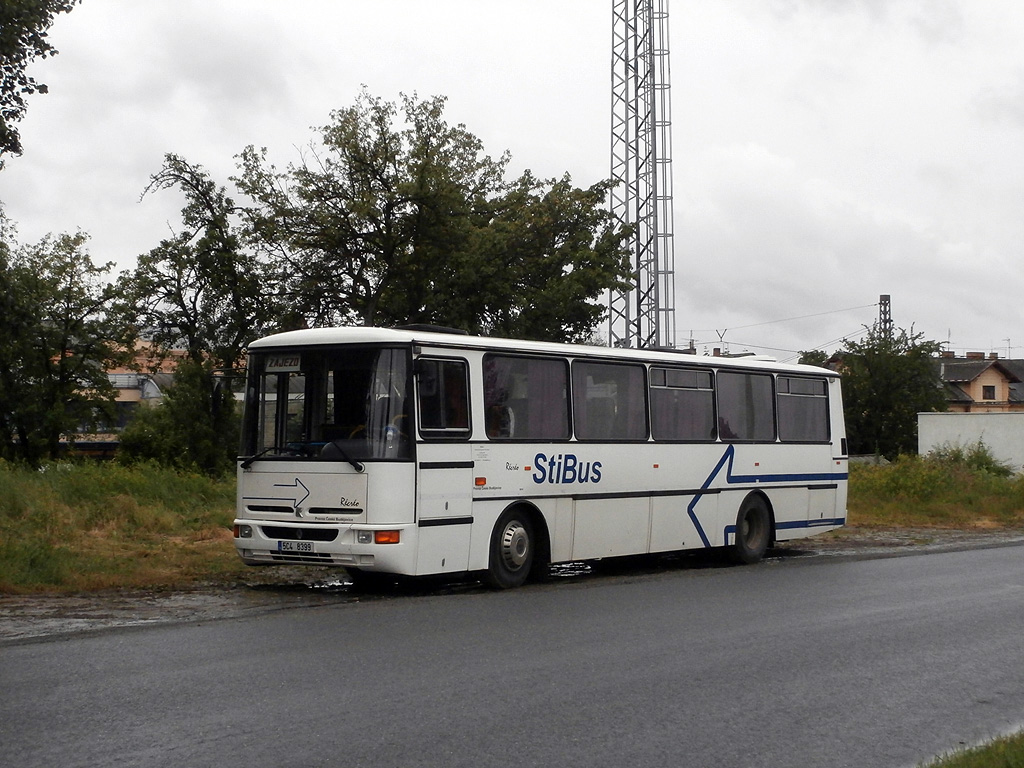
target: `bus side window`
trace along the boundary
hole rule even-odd
[[[470,431],[467,363],[463,360],[435,359],[420,358],[417,365],[418,377],[418,406],[420,431],[426,435],[437,437],[467,437]]]
[[[784,442],[826,442],[829,438],[827,384],[824,379],[801,378],[779,376],[777,380],[777,390],[780,440]]]
[[[650,375],[650,392],[652,420],[652,435],[655,440],[678,441],[714,441],[717,434],[714,401],[713,379],[711,371],[690,369],[652,368]],[[723,433],[723,438],[730,437]]]
[[[645,375],[643,366],[617,363],[592,362],[578,360],[573,362],[572,371],[574,426],[577,439],[586,440],[643,440],[648,437]]]
[[[717,393],[719,433],[722,441],[775,442],[775,422],[773,380],[771,375],[719,370],[717,377]]]
[[[497,355],[487,355],[484,359],[484,400],[487,436],[493,439],[564,440],[569,438],[568,395],[568,365],[564,359]]]

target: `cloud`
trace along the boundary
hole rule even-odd
[[[1019,44],[1024,5],[1006,0],[979,3],[968,0],[724,0],[712,3],[683,0],[671,5],[677,326],[683,339],[691,328],[713,341],[728,327],[727,339],[783,349],[810,349],[872,323],[879,293],[892,294],[894,320],[965,349],[1014,336],[1024,343],[1017,304],[1024,282],[1018,254],[1024,231],[1024,49]],[[172,191],[137,199],[167,151],[204,165],[223,184],[235,170],[234,155],[247,145],[266,146],[279,167],[294,160],[332,110],[352,104],[362,85],[387,100],[401,92],[448,96],[447,118],[478,135],[491,155],[511,150],[513,174],[527,168],[546,178],[569,171],[578,184],[589,185],[609,175],[611,13],[608,5],[587,0],[452,0],[364,3],[311,0],[289,4],[267,0],[89,0],[58,20],[50,34],[61,55],[36,64],[51,93],[33,98],[21,130],[27,152],[0,172],[0,196],[27,241],[50,231],[88,230],[96,260],[115,259],[126,267],[165,236],[182,203]]]

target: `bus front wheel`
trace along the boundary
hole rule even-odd
[[[493,530],[490,543],[489,562],[486,579],[491,586],[502,589],[518,587],[525,583],[531,571],[535,555],[536,541],[532,524],[527,516],[521,510],[511,509],[503,513],[499,518]]]
[[[752,564],[761,560],[769,546],[771,535],[771,526],[770,515],[764,499],[756,495],[751,495],[745,499],[738,512],[737,517],[734,543],[730,549],[730,554],[733,560],[742,564]]]

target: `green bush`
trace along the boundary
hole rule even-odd
[[[1015,474],[1004,464],[995,459],[982,443],[964,448],[946,446],[926,456],[902,455],[889,465],[851,465],[849,506],[851,521],[856,524],[904,525],[952,525],[956,526],[1017,525],[1024,521],[1024,476]]]
[[[942,465],[948,466],[965,467],[972,470],[991,474],[1000,477],[1009,477],[1014,474],[1014,470],[1010,465],[995,458],[983,441],[979,440],[977,442],[967,446],[946,443],[932,450],[928,455],[929,459]]]
[[[210,366],[184,360],[175,370],[175,383],[168,390],[160,404],[150,407],[140,407],[121,434],[117,460],[126,465],[151,462],[167,467],[190,472],[196,471],[215,477],[233,474],[239,439],[240,419],[235,401],[229,387],[218,385]]]

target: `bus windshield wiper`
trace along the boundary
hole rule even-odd
[[[297,448],[290,446],[271,446],[243,460],[240,466],[244,469],[248,469],[256,460],[271,452],[286,453],[297,455],[302,455],[303,451]]]
[[[330,449],[335,449],[341,458],[352,466],[357,472],[362,473],[365,469],[364,464],[351,458],[343,448],[340,439],[335,439],[325,444],[324,448],[321,452],[321,456],[327,458],[332,458],[330,455]]]

